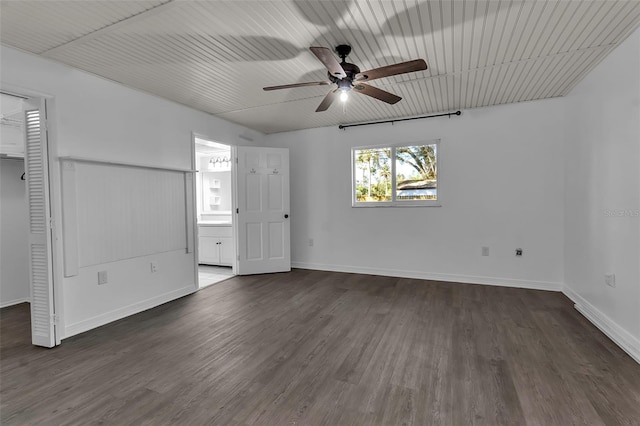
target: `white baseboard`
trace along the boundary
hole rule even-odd
[[[191,285],[166,293],[153,297],[149,299],[107,312],[69,325],[65,327],[64,339],[126,317],[152,308],[195,292],[196,290],[192,284]]]
[[[420,271],[399,270],[378,268],[360,267],[341,265],[316,264],[301,262],[292,262],[292,267],[296,268],[316,270],[365,274],[429,280],[475,284],[479,284],[510,287],[554,291],[562,291],[563,287],[563,283],[514,279],[479,276],[473,276],[452,274],[432,273]]]
[[[563,292],[568,298],[574,302],[574,307],[587,319],[637,362],[640,364],[640,341],[619,325],[567,286],[565,286]]]
[[[11,306],[18,304],[28,302],[26,303],[30,303],[30,299],[28,298],[19,298],[21,299],[16,299],[0,303],[0,308],[3,308]]]

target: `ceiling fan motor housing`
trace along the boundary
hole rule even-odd
[[[340,86],[339,82],[344,81],[348,81],[350,84],[354,79],[355,77],[360,71],[359,67],[354,64],[352,64],[344,61],[340,63],[340,64],[344,71],[346,75],[346,77],[342,79],[334,76],[330,73],[328,73],[329,80],[334,83],[338,84]]]
[[[339,45],[334,49],[338,55],[342,60],[340,64],[344,71],[347,76],[341,79],[332,75],[329,71],[328,76],[330,81],[337,84],[339,88],[344,89],[348,89],[352,87],[352,83],[355,77],[360,71],[359,67],[354,64],[346,62],[346,58],[351,51],[351,46],[347,45]]]

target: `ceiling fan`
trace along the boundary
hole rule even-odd
[[[339,45],[334,49],[342,61],[338,62],[329,48],[323,47],[310,47],[311,52],[324,64],[328,71],[329,81],[307,82],[284,85],[264,87],[265,91],[300,87],[336,84],[337,88],[329,92],[315,111],[319,112],[327,110],[339,92],[342,101],[347,101],[349,91],[366,95],[390,104],[394,104],[403,99],[394,94],[364,83],[364,82],[385,77],[419,71],[427,69],[427,63],[422,59],[418,59],[377,68],[362,72],[357,65],[346,62],[346,58],[352,50],[350,45]]]

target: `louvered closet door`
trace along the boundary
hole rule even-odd
[[[25,157],[26,179],[29,215],[29,270],[31,293],[31,312],[32,344],[40,346],[51,347],[55,346],[54,308],[50,215],[48,169],[44,101],[40,101],[36,104],[30,105],[25,112],[25,134],[26,138],[25,151]]]

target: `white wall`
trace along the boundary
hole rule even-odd
[[[24,169],[24,161],[20,160],[1,158],[0,163],[0,308],[29,300],[30,295],[28,269],[28,249],[27,240],[28,230],[26,192],[25,181],[21,180]]]
[[[293,266],[311,268],[539,288],[560,290],[563,282],[563,259],[564,181],[562,153],[563,131],[563,99],[541,101],[464,111],[462,116],[455,118],[439,118],[353,128],[342,131],[332,127],[266,135],[266,146],[289,147],[291,159],[291,196],[292,258]],[[439,170],[442,207],[351,208],[351,147],[391,143],[413,143],[441,137]],[[481,246],[490,246],[490,257],[481,257]],[[522,258],[515,257],[515,249],[521,247],[525,251]],[[308,245],[308,238],[314,238],[313,248]]]
[[[565,280],[569,294],[578,304],[581,310],[640,362],[640,30],[636,32],[615,50],[582,81],[566,99],[567,119],[565,162],[566,192],[565,222],[566,258]],[[611,273],[616,275],[616,288],[605,286],[604,275]]]
[[[1,81],[4,90],[36,92],[53,97],[49,103],[50,137],[54,146],[54,156],[72,156],[187,169],[192,169],[191,131],[227,144],[242,145],[247,143],[239,134],[259,145],[262,139],[261,134],[192,109],[152,96],[42,58],[2,46]],[[179,251],[81,268],[77,276],[61,279],[62,257],[56,259],[59,287],[63,296],[59,303],[64,309],[62,319],[62,337],[66,337],[185,294],[196,288],[194,254]],[[55,161],[53,165],[53,198],[56,217],[61,217],[60,165]],[[108,270],[109,284],[97,286],[98,270]],[[152,258],[159,262],[159,271],[152,276],[149,270],[149,262]],[[58,254],[62,253],[62,232],[58,226],[56,230]]]

